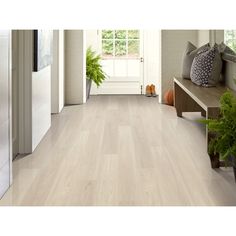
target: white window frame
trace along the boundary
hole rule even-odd
[[[118,60],[140,59],[142,56],[143,58],[143,44],[142,46],[143,38],[143,32],[142,30],[134,29],[128,29],[131,30],[138,30],[139,32],[139,39],[128,39],[128,30],[125,31],[127,31],[125,41],[126,39],[126,56],[123,57],[115,56],[115,42],[123,39],[115,39],[115,31],[114,29],[110,29],[110,30],[113,30],[113,39],[103,39],[109,41],[109,40],[113,41],[113,56],[111,57],[107,57],[107,58],[102,56],[102,31],[105,30],[109,30],[109,29],[108,29],[103,29],[98,31],[99,39],[99,53],[101,54],[102,58],[102,60],[109,60],[113,59]],[[128,41],[139,41],[139,55],[136,57],[128,57]],[[122,30],[126,30],[124,29],[119,29]]]
[[[113,57],[102,57],[102,60],[113,60],[113,64],[114,62],[115,64],[115,60],[139,60],[144,57],[143,56],[144,51],[143,32],[142,30],[139,30],[139,39],[138,39],[140,43],[139,46],[139,56],[135,57],[129,57],[127,56],[128,50],[128,42],[126,45],[126,57],[123,57],[115,56],[115,49],[114,44],[116,40],[114,39],[114,34],[113,36]],[[113,65],[113,74],[109,79],[110,82],[120,82],[124,81],[124,77],[114,76],[115,72],[114,70],[115,68],[114,63]],[[98,31],[98,36],[99,40],[98,41],[99,47],[98,49],[101,56],[102,56],[102,30],[106,30],[104,29]],[[125,82],[131,82],[136,81],[136,77],[125,77],[128,80]],[[143,64],[144,63],[140,64],[140,73],[143,79],[144,78],[143,65]],[[126,39],[127,41],[128,34],[126,34]],[[115,30],[114,29],[110,29],[113,30],[114,31],[113,34],[115,33]],[[133,30],[132,29],[129,29],[129,30]],[[108,30],[110,30],[109,29],[105,29]],[[137,29],[133,29],[134,30],[136,30]],[[122,30],[121,28],[120,30]],[[127,29],[126,31],[128,31]],[[133,40],[132,38],[131,40]],[[143,85],[143,82],[142,83]]]

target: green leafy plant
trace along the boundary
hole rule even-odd
[[[99,87],[102,83],[107,77],[106,73],[103,71],[102,66],[100,62],[101,60],[101,56],[96,54],[94,51],[93,52],[90,46],[87,50],[86,55],[86,75],[87,79],[91,80]]]
[[[208,126],[209,131],[211,131],[215,133],[215,137],[210,141],[209,148],[209,152],[214,154],[219,153],[220,157],[220,159],[225,161],[229,161],[229,158],[233,158],[232,157],[236,158],[236,98],[230,91],[226,91],[221,97],[220,102],[220,115],[218,119],[213,119],[201,120],[201,123],[207,124]]]

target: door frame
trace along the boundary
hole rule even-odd
[[[12,95],[12,156],[13,160],[19,153],[19,79],[18,70],[19,66],[18,57],[19,53],[18,38],[18,31],[16,30],[12,30],[12,38],[11,36],[12,41],[11,43],[12,47],[12,51],[11,55],[12,59],[11,58],[12,68],[11,70],[12,76],[11,75],[12,80],[12,91],[11,89]]]
[[[9,115],[9,151],[9,162],[10,160],[9,167],[9,175],[10,185],[12,184],[13,180],[13,176],[12,172],[13,168],[12,169],[13,153],[12,135],[12,99],[12,30],[9,30],[9,85],[8,83],[9,89],[8,87],[9,93],[9,111],[8,109]]]

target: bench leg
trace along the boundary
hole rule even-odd
[[[178,117],[182,117],[182,112],[178,111],[177,111],[177,115]]]
[[[176,108],[176,112],[178,117],[182,117],[182,111],[179,111],[181,110]]]
[[[174,105],[176,109],[177,115],[178,117],[182,117],[182,113],[185,112],[201,112],[203,109],[182,89],[178,84],[174,82]]]
[[[213,169],[218,168],[222,165],[220,165],[219,155],[218,154],[214,155],[215,154],[209,154],[211,163],[211,166]]]
[[[206,117],[206,111],[204,110],[201,111],[201,116]]]
[[[174,84],[174,105],[176,109],[176,112],[178,117],[182,117],[182,113],[183,101],[183,96],[186,94],[183,94],[183,92],[181,88],[175,83]]]

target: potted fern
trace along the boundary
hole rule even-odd
[[[102,66],[100,62],[101,60],[101,56],[96,54],[94,51],[93,52],[90,46],[87,50],[86,55],[86,83],[87,99],[89,98],[91,87],[92,81],[99,87],[106,78],[107,76],[105,72],[103,71]]]
[[[211,119],[203,120],[200,122],[207,124],[209,131],[215,132],[215,137],[210,141],[209,148],[209,153],[219,153],[220,159],[225,161],[226,165],[229,163],[233,165],[235,181],[236,181],[236,97],[230,91],[226,91],[221,97],[220,102],[220,117],[217,119]]]

